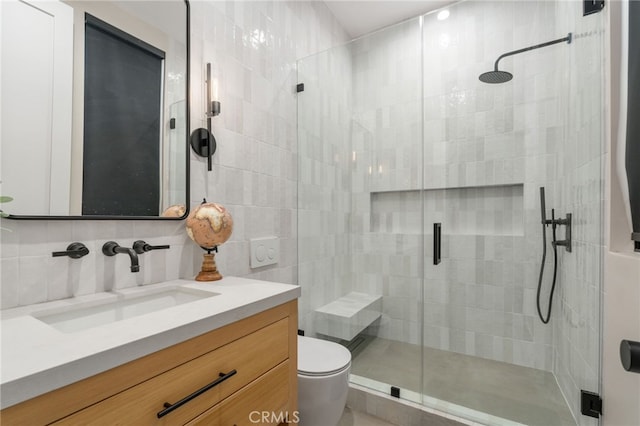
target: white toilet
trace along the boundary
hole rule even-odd
[[[351,360],[351,354],[345,347],[336,343],[309,337],[298,336],[298,405],[300,426],[335,426],[341,418],[347,398]]]

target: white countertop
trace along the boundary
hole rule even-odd
[[[188,280],[179,280],[104,293],[90,295],[33,305],[2,311],[0,326],[1,335],[0,408],[4,408],[110,369],[133,360],[295,299],[302,293],[299,286],[233,277],[227,277],[215,282],[199,282]],[[210,297],[146,314],[74,332],[62,332],[35,318],[31,314],[99,303],[146,292],[152,289],[165,289],[177,286],[186,287],[216,293],[216,297]]]

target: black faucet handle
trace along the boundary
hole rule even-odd
[[[103,244],[102,250],[103,254],[107,256],[115,256],[117,253],[116,249],[120,247],[120,246],[117,242],[111,241],[109,241]]]
[[[135,241],[133,245],[133,249],[136,253],[141,254],[152,250],[165,249],[169,249],[171,245],[163,245],[153,246],[149,244],[142,240],[137,240],[139,241]]]
[[[78,259],[89,254],[89,250],[83,243],[75,242],[68,245],[66,251],[62,251],[52,252],[52,257],[57,257],[68,256],[74,259]]]

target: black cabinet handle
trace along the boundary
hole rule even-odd
[[[177,402],[173,404],[166,402],[164,404],[164,409],[157,413],[157,417],[161,418],[166,415],[195,398],[216,386],[231,377],[237,373],[237,370],[234,369],[227,373],[220,373],[218,378],[214,381],[201,388]]]
[[[441,260],[441,223],[434,223],[433,226],[433,264],[436,265],[440,264]]]

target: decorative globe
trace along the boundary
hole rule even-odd
[[[165,210],[164,210],[161,216],[164,217],[182,217],[184,216],[186,211],[185,206],[181,204],[180,204],[170,206]]]
[[[186,221],[186,227],[187,233],[192,240],[205,249],[211,249],[226,242],[231,236],[233,229],[233,220],[230,214],[224,206],[214,203],[202,203],[192,211]]]

